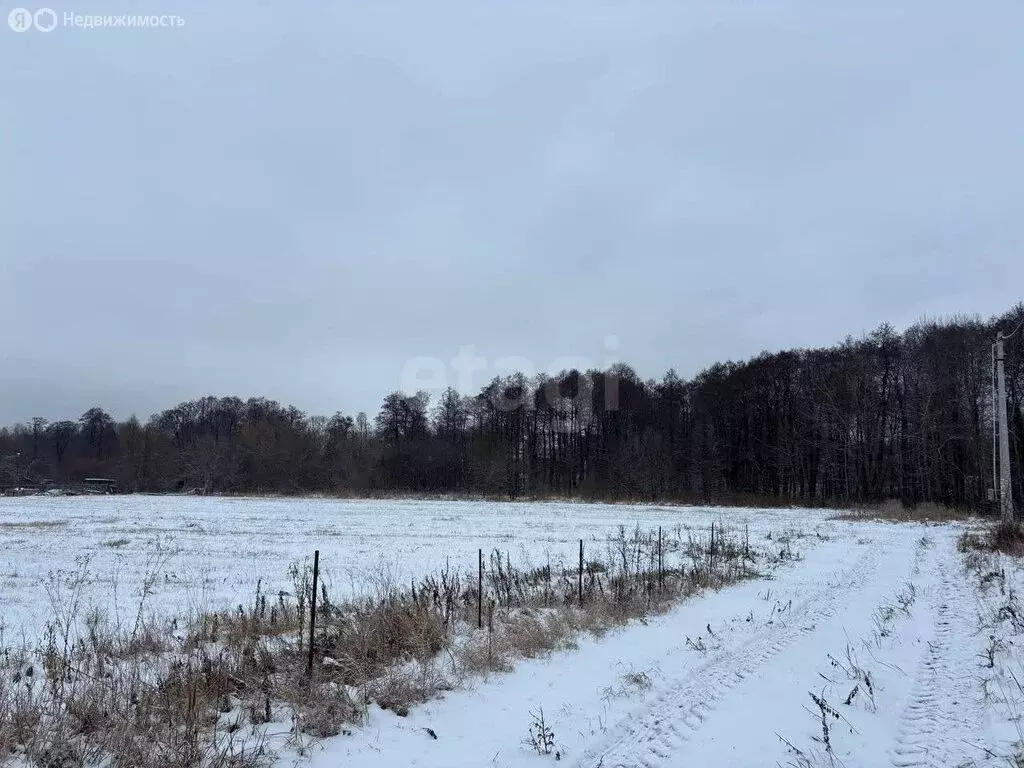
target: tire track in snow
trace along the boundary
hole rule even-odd
[[[849,568],[839,572],[839,584],[819,588],[808,597],[795,602],[785,622],[778,622],[756,636],[725,650],[661,692],[638,716],[627,717],[599,747],[587,751],[572,765],[583,768],[660,768],[679,754],[691,736],[697,731],[732,690],[794,642],[812,632],[823,622],[834,616],[847,603],[847,596],[861,588],[877,564],[877,550],[872,546]]]
[[[968,610],[974,603],[966,591],[965,579],[958,571],[957,564],[947,562],[955,550],[949,542],[937,563],[938,587],[932,600],[934,632],[916,670],[911,696],[903,710],[896,742],[890,751],[891,763],[898,768],[945,768],[974,764],[972,759],[980,755],[970,746],[983,721],[982,707],[975,690],[978,662],[974,650],[975,643]]]

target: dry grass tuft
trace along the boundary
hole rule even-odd
[[[67,526],[69,522],[62,520],[39,520],[37,521],[11,522],[0,522],[0,530],[42,530]]]
[[[967,532],[959,540],[958,544],[960,551],[966,553],[972,550],[984,552],[998,552],[1017,557],[1024,557],[1024,529],[1019,521],[1001,521],[991,525],[984,532]]]
[[[966,520],[975,516],[976,512],[970,510],[946,506],[931,502],[922,502],[915,505],[906,505],[897,500],[888,500],[881,503],[856,507],[835,516],[831,519],[849,521],[860,521],[871,520],[897,522],[937,523]]]
[[[990,529],[988,540],[989,545],[993,550],[1018,557],[1024,555],[1024,529],[1019,522],[1001,522]]]

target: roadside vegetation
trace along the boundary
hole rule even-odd
[[[354,599],[337,599],[322,582],[314,595],[310,563],[291,565],[292,591],[267,594],[259,588],[233,609],[168,618],[151,616],[145,601],[160,572],[156,561],[133,616],[118,618],[88,607],[83,596],[91,575],[88,559],[69,572],[54,572],[46,585],[47,632],[40,642],[11,644],[9,637],[0,637],[0,754],[17,765],[59,768],[78,766],[246,768],[270,764],[283,746],[301,754],[316,740],[340,734],[363,721],[374,705],[404,717],[411,707],[483,677],[512,669],[517,661],[571,648],[586,634],[600,634],[634,620],[644,620],[695,594],[758,576],[760,567],[799,557],[786,534],[754,544],[741,531],[680,529],[651,531],[623,528],[605,542],[590,542],[584,563],[517,564],[497,549],[484,557],[482,588],[479,574],[446,569],[401,587],[382,574],[374,591]],[[310,653],[309,617],[315,596],[316,625]]]
[[[988,524],[982,529],[965,533],[959,540],[959,547],[962,552],[967,552],[972,550],[984,552],[1000,553],[1016,557],[1024,557],[1024,528],[1019,521],[1001,521]]]
[[[997,521],[989,524],[983,528],[965,533],[959,540],[959,548],[963,555],[966,574],[976,591],[978,635],[986,640],[978,661],[981,672],[981,684],[985,702],[1002,720],[1007,742],[1014,742],[1014,748],[1008,753],[993,753],[1003,764],[1017,768],[1024,765],[1024,669],[1016,650],[1024,640],[1024,608],[1018,591],[1024,582],[1024,528],[1019,521]]]
[[[900,522],[941,523],[970,519],[977,516],[978,512],[975,508],[967,506],[950,506],[932,502],[904,503],[895,499],[873,504],[855,505],[837,514],[833,519],[849,521],[861,521],[872,520]]]

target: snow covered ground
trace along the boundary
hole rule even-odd
[[[599,547],[621,525],[648,528],[683,525],[708,528],[712,521],[738,526],[750,523],[752,535],[794,526],[808,527],[828,513],[785,510],[713,509],[567,503],[512,503],[421,501],[368,501],[137,496],[0,498],[0,620],[8,636],[38,633],[48,608],[45,586],[55,570],[74,571],[83,558],[89,558],[85,599],[134,617],[146,579],[152,590],[146,598],[147,609],[163,613],[226,607],[249,601],[261,579],[264,594],[292,588],[287,566],[320,550],[325,578],[333,594],[372,589],[382,573],[402,584],[451,563],[453,568],[475,569],[478,548],[509,552],[518,564],[574,559],[580,537]]]
[[[958,526],[834,522],[817,525],[817,533],[799,542],[806,559],[780,568],[771,580],[745,583],[692,601],[663,616],[583,643],[578,651],[520,664],[516,671],[413,710],[406,719],[374,708],[369,723],[353,735],[323,742],[312,754],[313,768],[341,765],[437,768],[480,766],[536,766],[555,761],[580,768],[815,766],[961,766],[1006,765],[1016,735],[1003,714],[982,696],[984,637],[979,633],[976,584],[965,574],[955,544]],[[541,710],[555,737],[552,755],[540,755],[526,742],[533,714]]]
[[[369,588],[382,568],[399,581],[443,566],[446,560],[471,568],[478,548],[500,547],[522,561],[573,557],[579,537],[597,546],[620,526],[747,526],[757,546],[778,546],[782,534],[803,558],[771,568],[768,577],[697,597],[664,615],[580,642],[579,649],[528,662],[413,709],[405,718],[372,706],[367,723],[348,734],[317,743],[304,758],[292,753],[285,732],[271,742],[283,765],[446,768],[539,766],[554,762],[579,768],[819,766],[1006,766],[1020,736],[1014,720],[1024,709],[1018,647],[1024,636],[1024,610],[1016,617],[1015,590],[1024,590],[1024,572],[1008,557],[965,570],[955,543],[964,526],[831,521],[828,511],[670,508],[638,506],[115,497],[0,499],[0,585],[5,626],[38,629],[40,594],[52,569],[73,568],[76,558],[91,556],[88,600],[134,604],[146,571],[157,571],[152,606],[156,611],[237,603],[253,593],[257,579],[270,580],[269,589],[288,588],[287,564],[319,548],[336,590]],[[540,754],[525,741],[539,711],[554,734],[551,754]]]

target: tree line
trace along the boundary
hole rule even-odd
[[[918,323],[901,333],[885,324],[865,337],[826,348],[763,353],[747,361],[718,363],[687,380],[670,370],[659,380],[643,380],[628,365],[530,378],[518,374],[494,379],[477,394],[445,390],[433,403],[427,393],[389,393],[372,421],[366,414],[315,416],[266,398],[206,397],[182,403],[142,422],[133,416],[119,423],[98,406],[74,420],[50,422],[41,417],[0,430],[0,486],[71,484],[93,476],[109,477],[129,491],[267,492],[352,494],[449,493],[510,498],[548,496],[617,500],[839,504],[895,499],[975,507],[985,504],[992,482],[992,342],[998,329],[1010,330],[1024,319],[1024,303],[990,320],[962,317]],[[1019,506],[1024,485],[1024,333],[1007,347],[1007,374],[1013,482]]]

